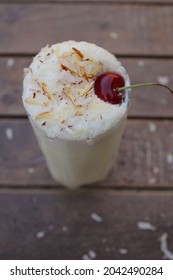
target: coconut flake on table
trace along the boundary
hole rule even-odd
[[[138,60],[137,64],[139,67],[143,67],[145,64],[143,60]]]
[[[153,173],[158,174],[159,173],[159,169],[156,165],[154,168],[153,166]]]
[[[166,157],[167,162],[168,164],[172,164],[173,162],[173,154],[172,153],[168,153]]]
[[[167,233],[163,233],[159,240],[160,242],[160,248],[161,252],[165,255],[163,257],[167,259],[173,260],[173,254],[168,248],[167,241],[168,235]]]
[[[96,254],[93,250],[89,250],[88,253],[83,255],[82,258],[84,260],[91,260],[96,258]]]
[[[149,131],[153,133],[156,131],[157,127],[155,123],[151,122],[148,124]]]
[[[157,228],[148,222],[143,221],[139,221],[137,224],[138,228],[141,230],[148,230],[155,231],[156,229]]]
[[[157,180],[155,177],[152,177],[148,179],[148,183],[152,185],[153,184],[155,184]]]
[[[13,58],[9,58],[6,63],[6,66],[10,68],[11,67],[15,64],[15,60]]]
[[[85,253],[82,257],[83,260],[91,260],[91,258],[86,254]]]
[[[62,229],[63,232],[67,232],[68,231],[68,227],[67,226],[63,226]]]
[[[92,213],[91,214],[91,218],[95,221],[99,223],[103,221],[103,218],[96,213],[94,212]]]
[[[95,259],[97,255],[96,255],[95,251],[91,250],[88,251],[88,255],[91,259]]]
[[[118,39],[119,38],[119,34],[117,32],[111,31],[109,34],[109,36],[113,39]]]
[[[28,169],[28,173],[31,174],[32,174],[36,171],[35,170],[33,167],[29,167]]]
[[[169,82],[169,77],[167,76],[158,76],[157,79],[160,84],[167,85]]]
[[[128,253],[128,250],[124,248],[120,248],[119,251],[120,254],[124,255]]]
[[[37,232],[36,237],[39,239],[41,239],[45,237],[45,232],[43,231],[39,231],[41,232]]]
[[[8,140],[12,140],[13,138],[13,132],[12,128],[6,128],[5,130],[6,136]]]

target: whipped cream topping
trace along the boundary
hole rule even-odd
[[[23,104],[29,116],[35,123],[37,127],[45,132],[49,138],[53,138],[57,137],[62,139],[73,140],[90,140],[106,132],[119,122],[121,118],[125,115],[127,110],[128,96],[126,97],[124,102],[120,105],[110,104],[99,99],[94,92],[94,82],[97,75],[107,72],[115,72],[121,74],[124,78],[127,86],[129,83],[128,76],[125,70],[115,56],[103,49],[93,44],[85,42],[66,41],[55,45],[45,47],[34,57],[33,61],[29,67],[24,69],[25,75],[23,85]]]

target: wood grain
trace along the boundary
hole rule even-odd
[[[88,0],[90,1],[84,0],[37,0],[37,3],[50,3],[48,4],[55,3],[70,3],[74,4],[78,3],[80,4],[87,3],[89,2],[93,4],[98,3],[96,4],[105,3],[115,3],[122,4],[126,3],[131,4],[138,3],[136,4],[140,3],[145,4],[143,3],[152,4],[156,4],[160,3],[166,5],[164,4],[169,4],[173,3],[173,0],[165,0],[167,1],[161,0],[107,0]],[[0,0],[0,3],[8,3],[6,4],[13,3],[35,3],[35,1],[33,0]]]
[[[106,180],[98,184],[98,186],[107,187],[143,187],[166,187],[173,188],[173,128],[172,130],[173,121],[142,121],[132,120],[128,122],[121,144],[118,160]],[[0,122],[0,180],[0,186],[13,186],[11,187],[20,186],[38,186],[47,187],[45,186],[59,187],[59,185],[53,181],[48,171],[43,157],[32,131],[28,121],[24,119],[18,120],[2,120]],[[13,139],[8,139],[7,129],[12,129]]]
[[[148,260],[153,259],[164,259],[163,253],[160,250],[160,244],[159,239],[165,231],[168,235],[168,249],[173,252],[173,212],[169,210],[172,209],[173,196],[172,192],[167,192],[163,191],[159,192],[132,192],[102,191],[89,191],[66,192],[64,191],[42,191],[42,193],[35,191],[12,191],[8,192],[0,191],[0,244],[1,250],[0,255],[1,259],[61,259],[80,259],[91,250],[95,251],[96,259],[133,259],[137,260],[144,259]],[[156,231],[144,230],[140,230],[137,225],[139,221],[149,222],[156,227]],[[103,220],[99,223],[92,219],[92,213],[99,215]],[[122,248],[127,249],[127,254],[123,255],[118,251]],[[44,237],[40,239],[36,237],[39,232],[43,232]]]
[[[6,58],[0,58],[0,116],[21,116],[25,115],[21,99],[22,88],[23,70],[24,67],[28,67],[31,62],[31,58],[8,57]],[[173,99],[170,93],[165,89],[157,87],[151,87],[147,88],[143,88],[134,90],[133,91],[132,101],[129,114],[130,117],[161,117],[168,118],[173,117],[173,112],[172,108],[173,104]],[[125,59],[119,58],[127,70],[130,76],[132,85],[133,84],[144,82],[150,82],[152,81],[157,82],[161,79],[166,81],[170,86],[173,85],[173,77],[172,73],[173,65],[173,59]]]
[[[102,4],[98,5],[85,4],[81,5],[63,4],[59,5],[53,4],[52,5],[46,4],[23,5],[11,4],[0,4],[0,34],[1,40],[0,49],[0,53],[31,53],[36,52],[44,45],[71,39],[78,40],[84,40],[95,43],[102,46],[112,52],[123,55],[173,55],[173,51],[172,47],[173,43],[172,23],[173,13],[173,6],[151,6],[148,9],[147,5],[124,5],[112,4],[108,5]],[[119,39],[114,39],[116,35]]]

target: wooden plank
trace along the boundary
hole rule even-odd
[[[124,186],[129,188],[134,187],[166,187],[173,188],[173,131],[172,129],[173,121],[142,121],[132,120],[128,122],[121,144],[118,160],[106,180],[98,184],[99,186],[108,187],[106,186],[119,187]],[[39,148],[28,121],[24,119],[18,120],[4,120],[6,119],[0,121],[0,167],[0,186],[40,186],[59,186],[50,176]],[[9,139],[8,135],[13,133],[13,139]],[[11,129],[9,134],[8,130]]]
[[[40,48],[49,43],[51,44],[60,41],[72,39],[77,40],[84,40],[98,44],[113,52],[118,54],[145,55],[173,55],[173,51],[172,47],[173,43],[172,23],[173,13],[173,6],[157,6],[151,5],[149,9],[147,5],[127,5],[113,4],[107,5],[103,4],[98,6],[89,4],[78,5],[66,4],[57,5],[55,4],[50,5],[46,4],[25,5],[11,4],[8,5],[0,4],[0,34],[1,40],[0,49],[0,53],[30,53],[37,52]]]
[[[31,62],[31,59],[15,58],[9,57],[11,58],[0,58],[0,111],[0,115],[14,116],[19,115],[25,115],[24,111],[21,97],[22,93],[23,71],[24,67],[28,67]]]
[[[93,4],[97,3],[100,4],[100,2],[103,3],[119,3],[117,4],[126,3],[131,4],[138,3],[136,4],[140,3],[145,4],[143,3],[152,4],[156,4],[160,3],[165,5],[168,4],[172,4],[173,2],[173,0],[165,0],[167,1],[161,0],[107,0],[88,0],[90,1],[84,0],[37,0],[37,3],[50,3],[48,4],[55,3],[66,3],[64,2],[71,3],[83,3],[87,3],[89,2]],[[8,3],[6,4],[13,3],[35,3],[35,1],[33,0],[0,0],[0,3]]]
[[[23,68],[28,66],[31,62],[31,58],[8,57],[6,58],[0,58],[0,115],[7,116],[12,116],[25,115],[21,99],[22,87],[23,72]],[[165,89],[157,87],[151,87],[147,88],[144,88],[133,90],[133,96],[129,114],[130,117],[164,117],[166,118],[173,117],[173,111],[172,109],[173,99],[170,93],[165,90]],[[119,58],[127,70],[129,74],[131,79],[131,83],[135,84],[136,83],[147,82],[151,81],[158,82],[163,80],[163,82],[168,82],[169,86],[173,85],[173,77],[172,73],[173,65],[173,59],[125,59]]]
[[[164,233],[168,233],[168,249],[173,252],[173,240],[171,237],[173,233],[173,217],[172,206],[173,196],[172,192],[136,192],[98,191],[94,190],[71,192],[48,191],[44,192],[32,191],[14,191],[7,192],[0,191],[0,235],[1,259],[71,259],[83,259],[91,249],[96,255],[96,259],[133,259],[137,260],[144,259],[163,259],[164,256],[160,249],[160,244],[159,239]],[[155,231],[138,229],[138,225],[139,221],[150,222],[156,229]],[[94,212],[103,219],[100,223],[92,218]],[[127,250],[126,254],[121,254],[119,250],[123,248]],[[43,238],[38,238],[41,231]]]

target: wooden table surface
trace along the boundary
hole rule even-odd
[[[160,238],[167,232],[167,245],[169,250],[173,252],[173,111],[173,99],[169,92],[161,88],[155,87],[139,89],[134,91],[126,129],[121,144],[118,160],[109,176],[104,182],[94,185],[84,187],[74,192],[70,192],[54,182],[48,171],[42,154],[39,148],[21,103],[23,68],[29,65],[33,57],[44,45],[71,39],[93,42],[116,54],[126,68],[131,78],[131,83],[136,83],[153,81],[173,85],[173,0],[89,0],[70,0],[66,1],[54,0],[10,0],[0,0],[0,156],[0,259],[82,259],[93,256],[90,251],[95,253],[96,259],[161,259],[166,258],[160,248]],[[150,225],[154,226],[145,231],[140,225]]]

